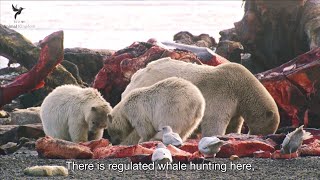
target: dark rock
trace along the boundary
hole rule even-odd
[[[227,40],[223,41],[220,41],[218,44],[215,52],[225,58],[232,62],[236,62],[237,63],[242,64],[241,61],[241,53],[245,52],[244,51],[244,49],[241,43],[234,41]]]
[[[237,34],[235,28],[231,28],[229,29],[222,30],[218,33],[220,34],[219,42],[222,41],[226,41],[226,40],[238,42],[241,40],[239,39]]]
[[[182,31],[176,34],[175,33],[173,40],[178,43],[190,45],[194,45],[200,47],[206,47],[212,49],[217,46],[215,39],[207,34],[201,34],[198,36],[196,36],[187,31]]]
[[[40,48],[39,48],[35,46],[22,35],[15,31],[6,27],[6,26],[0,24],[0,54],[5,57],[9,60],[9,64],[14,63],[18,63],[30,70],[37,62],[40,52]]]
[[[29,149],[30,150],[34,150],[35,148],[35,141],[34,140],[30,140],[30,141],[25,143],[24,146],[25,147]]]
[[[0,125],[0,145],[5,144],[9,142],[18,142],[18,140],[22,137],[37,139],[45,136],[44,132],[42,128],[42,124],[38,123],[40,124],[36,124],[20,125],[22,126],[16,125]]]
[[[10,124],[15,125],[23,125],[30,124],[41,123],[40,112],[40,107],[31,107],[33,108],[21,109],[16,109],[12,112],[10,114],[11,121]]]
[[[19,139],[19,143],[7,142],[9,143],[0,146],[0,155],[6,155],[11,154],[15,152],[21,148],[25,143],[29,141],[29,139],[23,137]]]
[[[0,69],[0,85],[2,85],[7,84],[11,82],[18,76],[22,74],[27,72],[28,70],[22,66],[17,66],[19,67],[8,67]]]
[[[84,83],[81,78],[80,76],[78,66],[73,63],[69,61],[65,60],[64,59],[61,63],[61,66],[62,64],[64,68],[71,73],[74,78],[76,79],[78,84],[84,84]]]
[[[44,87],[33,91],[29,93],[26,93],[19,97],[19,100],[23,108],[33,107],[34,106],[40,106],[44,98],[54,89],[59,86],[66,84],[71,84],[78,85],[80,86],[77,81],[70,72],[66,70],[61,64],[57,65],[55,70],[44,80],[45,84],[45,86]]]
[[[6,125],[10,124],[11,120],[11,118],[9,117],[5,118],[0,118],[0,125]]]
[[[113,52],[108,50],[94,50],[83,48],[66,48],[65,51],[64,55],[64,59],[78,66],[80,76],[83,81],[90,85],[93,81],[95,76],[103,66],[104,59],[105,59],[112,55]]]
[[[251,72],[262,72],[277,67],[310,50],[320,46],[320,25],[319,21],[320,9],[320,1],[316,0],[307,0],[309,1],[297,0],[291,1],[245,0],[245,12],[241,21],[234,23],[234,28],[224,30],[220,32],[221,37],[219,41],[223,41],[227,40],[239,42],[244,46],[244,51],[252,55],[250,63],[251,68]]]

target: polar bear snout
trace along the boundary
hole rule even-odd
[[[107,127],[107,119],[105,118],[103,119],[97,119],[93,120],[90,122],[89,123],[89,131],[93,131],[93,132],[97,130],[104,129],[108,128]]]
[[[121,131],[108,129],[108,133],[110,136],[110,140],[113,145],[117,145],[121,143],[123,138],[122,136],[122,132]]]
[[[88,131],[88,141],[94,140],[94,138],[96,135],[97,134],[93,131]]]

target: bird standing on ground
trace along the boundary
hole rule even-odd
[[[300,147],[302,144],[303,140],[309,139],[313,137],[310,133],[303,130],[304,125],[302,125],[295,130],[290,133],[288,133],[283,141],[282,145],[281,143],[281,148],[280,152],[283,154],[290,154],[290,160],[291,158],[291,153],[293,153],[297,151]]]
[[[15,8],[12,3],[12,8],[14,12],[16,12],[14,17],[16,20],[17,15],[21,14],[22,10],[26,8],[19,7],[21,8],[18,9],[16,4]]]
[[[161,143],[159,143],[156,148],[152,155],[152,162],[155,162],[155,176],[157,173],[157,168],[158,164],[162,164],[171,163],[173,162],[171,152],[167,149],[165,145]],[[167,176],[167,168],[166,170],[166,178]]]
[[[208,156],[213,155],[214,159],[215,159],[216,154],[220,151],[221,147],[224,143],[224,141],[223,141],[218,138],[214,136],[210,137],[204,137],[199,141],[198,148],[201,153]]]
[[[28,141],[30,140],[24,137],[20,137],[18,145],[17,143],[9,142],[6,144],[0,146],[0,155],[6,155],[11,154],[15,152],[21,148],[26,142],[30,142]]]
[[[181,138],[178,133],[175,133],[173,132],[171,127],[169,126],[164,126],[161,130],[163,134],[162,141],[165,145],[169,145],[170,144],[178,147],[182,145],[183,142]]]

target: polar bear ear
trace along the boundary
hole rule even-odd
[[[112,123],[113,118],[111,114],[107,114],[107,119],[110,124]]]
[[[274,114],[272,110],[271,112],[270,110],[266,112],[266,116],[268,120],[269,119],[273,118]]]

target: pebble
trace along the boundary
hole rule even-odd
[[[9,116],[9,115],[6,111],[0,110],[0,118],[8,118]]]
[[[240,159],[239,156],[235,155],[231,155],[229,159],[232,161],[239,160]]]

